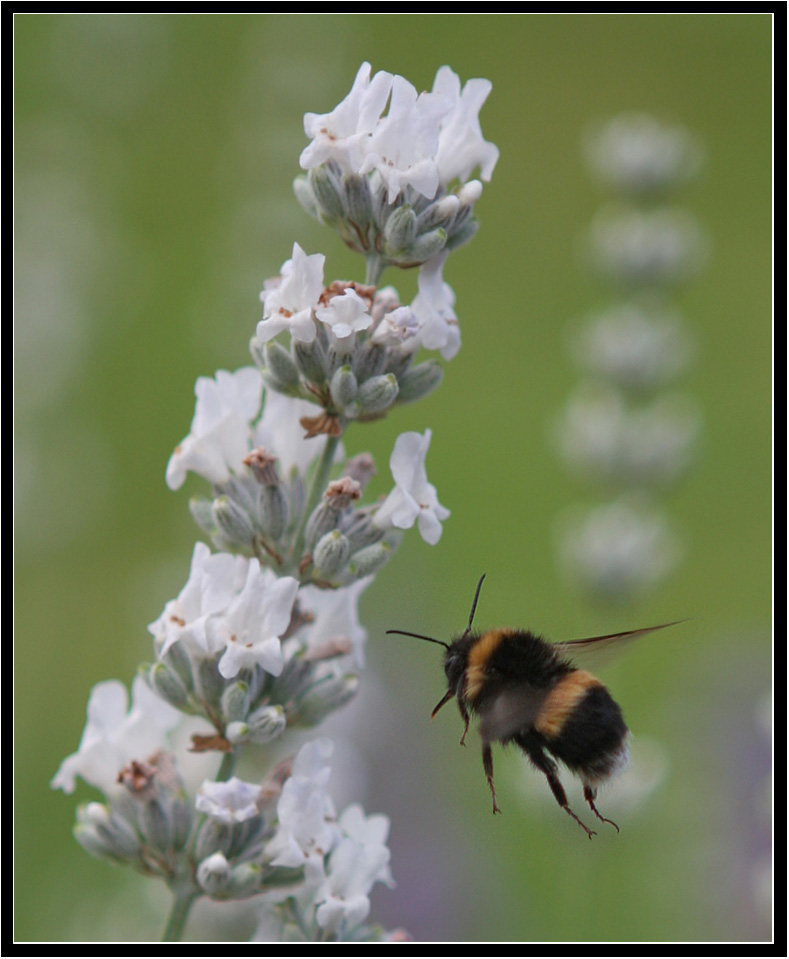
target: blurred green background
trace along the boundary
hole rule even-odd
[[[145,938],[158,935],[164,888],[88,858],[70,836],[77,801],[47,787],[62,758],[77,748],[92,684],[114,676],[128,682],[152,650],[146,627],[184,584],[196,531],[187,509],[188,493],[167,491],[163,471],[172,448],[189,430],[196,376],[246,365],[263,279],[276,274],[294,244],[327,254],[326,277],[362,278],[362,266],[331,232],[303,215],[290,189],[303,145],[302,114],[328,111],[345,95],[363,59],[429,89],[438,66],[448,62],[461,78],[488,77],[494,87],[481,116],[484,134],[501,148],[500,162],[477,207],[481,232],[449,260],[444,276],[455,290],[464,346],[430,399],[348,434],[348,451],[371,450],[380,468],[376,493],[388,489],[388,456],[396,436],[405,429],[434,430],[427,472],[452,515],[435,549],[412,533],[361,601],[370,666],[359,698],[337,722],[336,801],[362,800],[368,812],[388,813],[395,889],[375,892],[372,917],[424,940],[757,940],[770,938],[771,768],[771,17],[767,15],[15,15],[15,708],[16,939],[29,940]],[[687,543],[685,561],[659,589],[628,609],[597,608],[568,588],[554,561],[553,530],[560,511],[590,493],[564,470],[549,443],[550,424],[579,377],[564,348],[567,322],[609,298],[608,288],[584,271],[576,255],[579,236],[604,198],[584,169],[580,138],[589,122],[636,109],[686,125],[706,143],[705,175],[677,195],[711,237],[710,263],[677,300],[699,345],[700,360],[686,384],[705,412],[703,450],[696,470],[662,502]],[[438,650],[383,634],[392,626],[447,637],[464,626],[475,582],[487,572],[477,624],[529,626],[559,640],[691,616],[691,622],[642,643],[605,675],[644,749],[652,787],[600,806],[622,827],[587,842],[514,750],[494,756],[502,815],[493,818],[475,737],[459,749],[460,719],[448,709],[427,721],[445,686]],[[410,299],[416,277],[389,272],[384,279]]]

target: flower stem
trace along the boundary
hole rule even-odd
[[[199,897],[199,892],[191,886],[174,890],[174,900],[164,933],[162,937],[162,942],[177,942],[181,939],[192,904]]]
[[[317,505],[319,500],[327,485],[329,472],[333,462],[339,442],[339,437],[327,435],[322,457],[317,466],[306,502],[301,524],[295,538],[291,559],[298,564],[304,545],[304,539],[307,521]]]
[[[216,782],[226,782],[232,777],[236,762],[236,748],[231,751],[224,753],[216,778]]]

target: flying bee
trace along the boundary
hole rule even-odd
[[[589,649],[600,649],[645,635],[675,623],[568,642],[551,643],[527,630],[496,628],[482,632],[472,631],[472,625],[484,575],[478,581],[467,627],[450,644],[426,635],[391,629],[386,633],[409,636],[442,645],[447,650],[443,661],[449,689],[431,713],[431,718],[455,696],[465,727],[460,743],[464,746],[472,713],[479,717],[483,766],[492,796],[494,814],[499,812],[493,778],[492,742],[514,743],[521,748],[534,767],[544,774],[558,804],[580,825],[590,839],[594,834],[571,809],[558,775],[557,759],[582,780],[584,797],[597,819],[614,827],[619,833],[619,827],[600,813],[595,804],[598,787],[626,764],[628,731],[620,708],[604,685],[590,673],[573,665],[572,657]]]

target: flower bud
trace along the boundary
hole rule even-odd
[[[381,344],[369,340],[356,346],[352,358],[353,369],[358,381],[363,381],[380,374],[384,368],[386,360],[386,352]]]
[[[313,563],[317,570],[324,576],[331,576],[338,572],[344,566],[347,561],[350,550],[348,540],[339,530],[335,529],[321,537],[313,552]]]
[[[396,378],[393,374],[389,373],[373,377],[361,385],[358,394],[358,403],[361,414],[365,416],[371,416],[381,414],[393,404],[398,394],[398,383]]]
[[[385,542],[376,542],[359,550],[353,554],[348,564],[350,571],[354,573],[357,578],[362,578],[378,571],[387,563],[392,553],[391,546]]]
[[[254,531],[250,518],[235,501],[226,495],[222,495],[213,500],[212,515],[217,528],[218,536],[229,549],[249,549],[254,537]]]
[[[320,166],[309,171],[308,182],[319,211],[319,218],[333,222],[343,214],[343,199],[334,178],[329,170],[324,166]]]
[[[301,384],[298,368],[289,351],[275,340],[271,340],[266,343],[263,353],[265,364],[263,372],[264,379],[269,386],[279,392],[291,395],[300,395]]]
[[[232,844],[232,826],[207,816],[199,826],[195,839],[194,848],[194,855],[198,862],[220,852],[224,857],[228,854]]]
[[[443,376],[443,367],[436,361],[430,360],[419,364],[406,372],[398,381],[399,387],[397,401],[401,403],[411,402],[422,399],[435,389],[441,383]]]
[[[220,851],[201,861],[197,870],[197,881],[205,893],[210,896],[224,898],[230,882],[230,867],[228,861]]]
[[[257,894],[261,889],[262,870],[259,864],[252,862],[244,862],[236,866],[231,870],[226,889],[227,897],[235,899],[243,899]]]
[[[189,509],[192,516],[195,521],[202,530],[210,536],[214,534],[216,530],[216,525],[212,514],[213,501],[206,497],[196,496],[189,499]]]
[[[313,726],[319,723],[329,714],[337,710],[351,699],[356,694],[360,682],[359,677],[353,674],[349,674],[342,677],[315,685],[310,692],[301,699],[298,705],[298,713],[294,720],[298,724],[304,726]]]
[[[330,386],[330,391],[332,399],[337,407],[342,410],[356,398],[358,387],[357,379],[349,365],[343,365],[337,369],[332,378]]]
[[[345,203],[345,219],[349,221],[366,237],[366,231],[373,219],[372,206],[372,199],[368,176],[352,174],[344,177]]]
[[[319,389],[323,388],[326,384],[325,361],[323,349],[317,338],[312,343],[294,342],[293,347],[294,359],[300,372],[311,384]]]
[[[248,738],[251,742],[262,745],[272,741],[280,736],[286,728],[287,720],[284,709],[278,705],[270,705],[260,707],[251,713],[247,718]]]
[[[179,678],[165,663],[160,661],[150,666],[147,672],[147,680],[152,689],[163,699],[181,711],[189,711],[189,693]]]
[[[141,850],[140,843],[134,830],[125,820],[110,811],[106,805],[96,802],[79,805],[77,812],[77,821],[74,828],[74,835],[78,842],[93,856],[123,862],[127,862],[138,858]]]
[[[409,250],[416,237],[417,227],[417,218],[415,212],[409,204],[402,204],[388,217],[384,229],[384,236],[388,254],[398,256]]]
[[[221,697],[222,714],[226,721],[230,722],[244,720],[249,704],[249,688],[246,682],[236,681],[227,685]]]
[[[303,175],[299,175],[294,180],[293,185],[294,193],[298,201],[307,214],[317,220],[321,221],[321,214],[316,197],[309,182],[307,177]]]
[[[404,257],[409,263],[418,264],[424,263],[442,251],[447,245],[447,231],[442,228],[437,228],[417,237],[404,253]]]
[[[440,226],[446,229],[455,216],[461,204],[457,194],[448,194],[435,201],[419,214],[417,225],[418,232],[422,234]]]

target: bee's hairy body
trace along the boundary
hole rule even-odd
[[[556,759],[582,779],[586,801],[600,819],[605,821],[594,805],[597,786],[624,765],[627,759],[627,729],[621,710],[604,685],[589,672],[577,668],[561,656],[555,646],[529,631],[497,628],[481,633],[467,632],[450,644],[444,662],[449,691],[436,710],[454,695],[465,723],[464,742],[472,713],[478,716],[483,746],[483,762],[493,798],[494,811],[499,811],[493,784],[491,743],[515,743],[524,751],[534,766],[545,774],[559,804],[582,825],[570,808],[557,774]]]

